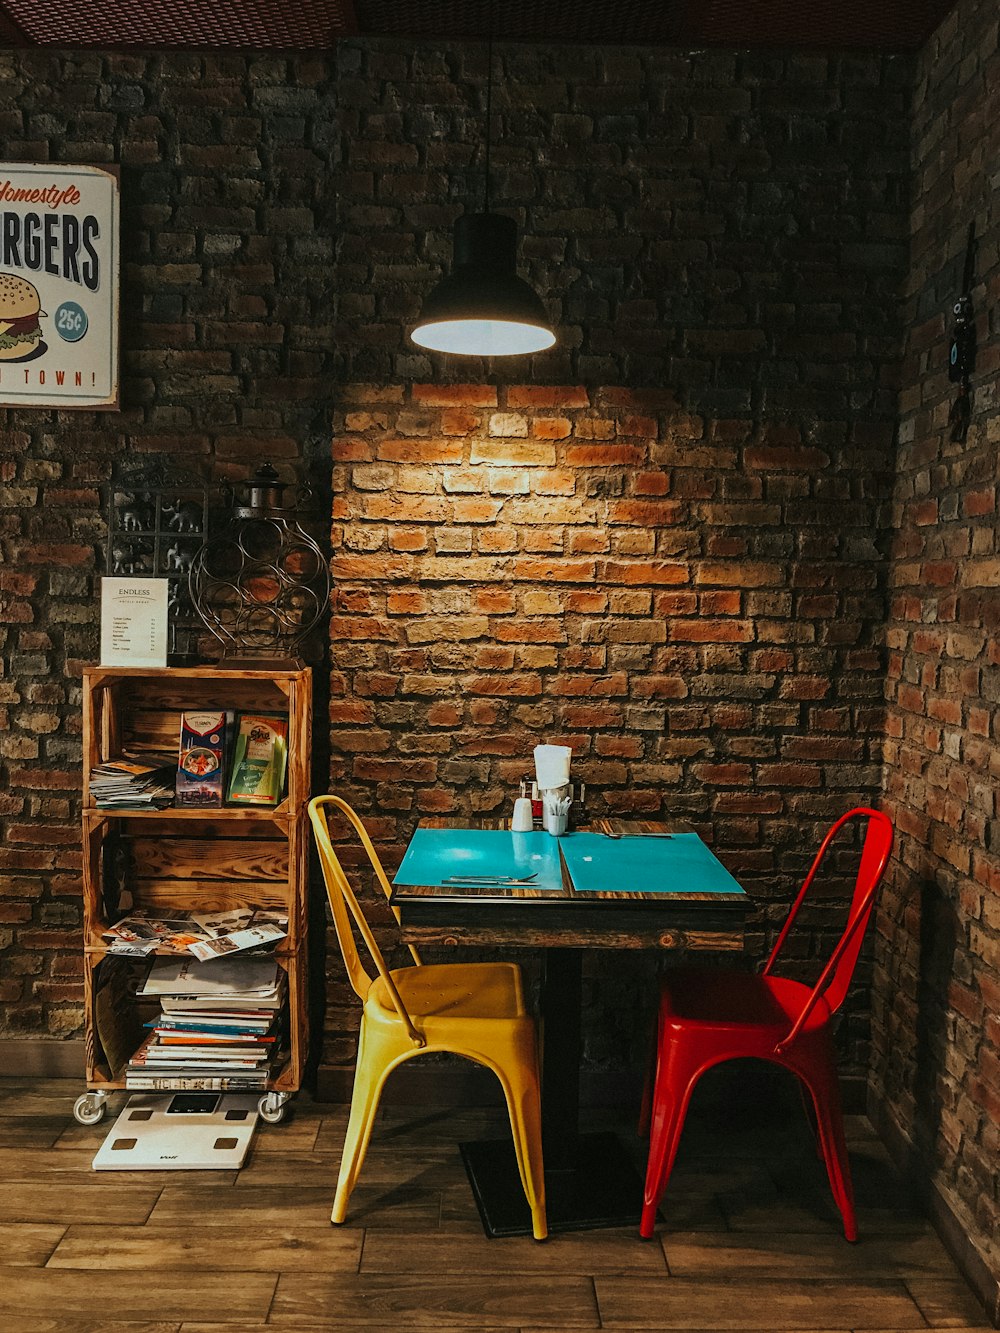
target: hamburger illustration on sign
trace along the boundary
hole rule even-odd
[[[37,288],[28,280],[13,273],[0,272],[0,361],[23,361],[36,357],[47,348],[41,340],[40,318],[47,313],[41,309]]]
[[[116,409],[119,395],[119,182],[116,168],[39,163],[0,163],[0,406]]]

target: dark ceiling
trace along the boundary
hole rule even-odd
[[[956,0],[44,0],[0,0],[0,46],[294,50],[326,49],[350,34],[391,35],[424,39],[484,38],[491,29],[497,40],[741,47],[756,46],[897,51],[920,47]]]

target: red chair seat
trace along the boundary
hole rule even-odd
[[[724,1028],[742,1033],[756,1046],[764,1045],[770,1050],[784,1037],[809,998],[812,988],[792,979],[707,969],[683,969],[669,974],[663,980],[661,994],[661,1017],[663,1021],[679,1020],[689,1027]],[[802,1030],[808,1032],[823,1028],[832,1016],[828,1006],[821,996],[808,1015]]]

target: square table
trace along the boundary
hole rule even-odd
[[[393,882],[391,903],[398,911],[403,941],[419,946],[468,945],[542,949],[543,963],[540,1009],[546,1035],[542,1075],[542,1129],[550,1232],[639,1222],[642,1184],[616,1135],[579,1135],[580,1015],[583,948],[740,952],[750,898],[704,843],[681,823],[604,819],[556,839],[543,832],[512,834],[503,820],[481,820],[474,831],[467,820],[438,818],[421,820]],[[531,1234],[530,1216],[519,1185],[512,1143],[463,1144],[461,1148],[486,1231],[492,1235]],[[475,875],[535,878],[509,886],[474,882]]]

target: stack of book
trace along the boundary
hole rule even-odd
[[[223,1009],[179,1013],[166,1009],[152,1026],[152,1031],[129,1061],[126,1073],[126,1087],[132,1089],[160,1089],[250,1090],[265,1088],[269,1077],[276,1037],[273,1032],[275,1015],[265,1010],[241,1012]]]
[[[285,993],[285,976],[273,959],[261,956],[237,960],[220,959],[207,964],[190,959],[156,958],[138,994],[160,999],[160,1016],[147,1024],[149,1035],[127,1063],[125,1081],[127,1089],[196,1089],[230,1091],[265,1088],[273,1072],[279,1044],[276,1028]]]
[[[140,758],[121,757],[103,762],[91,770],[89,784],[91,797],[97,807],[104,809],[162,809],[172,804],[174,797],[173,766],[172,760],[164,761],[155,755]]]

